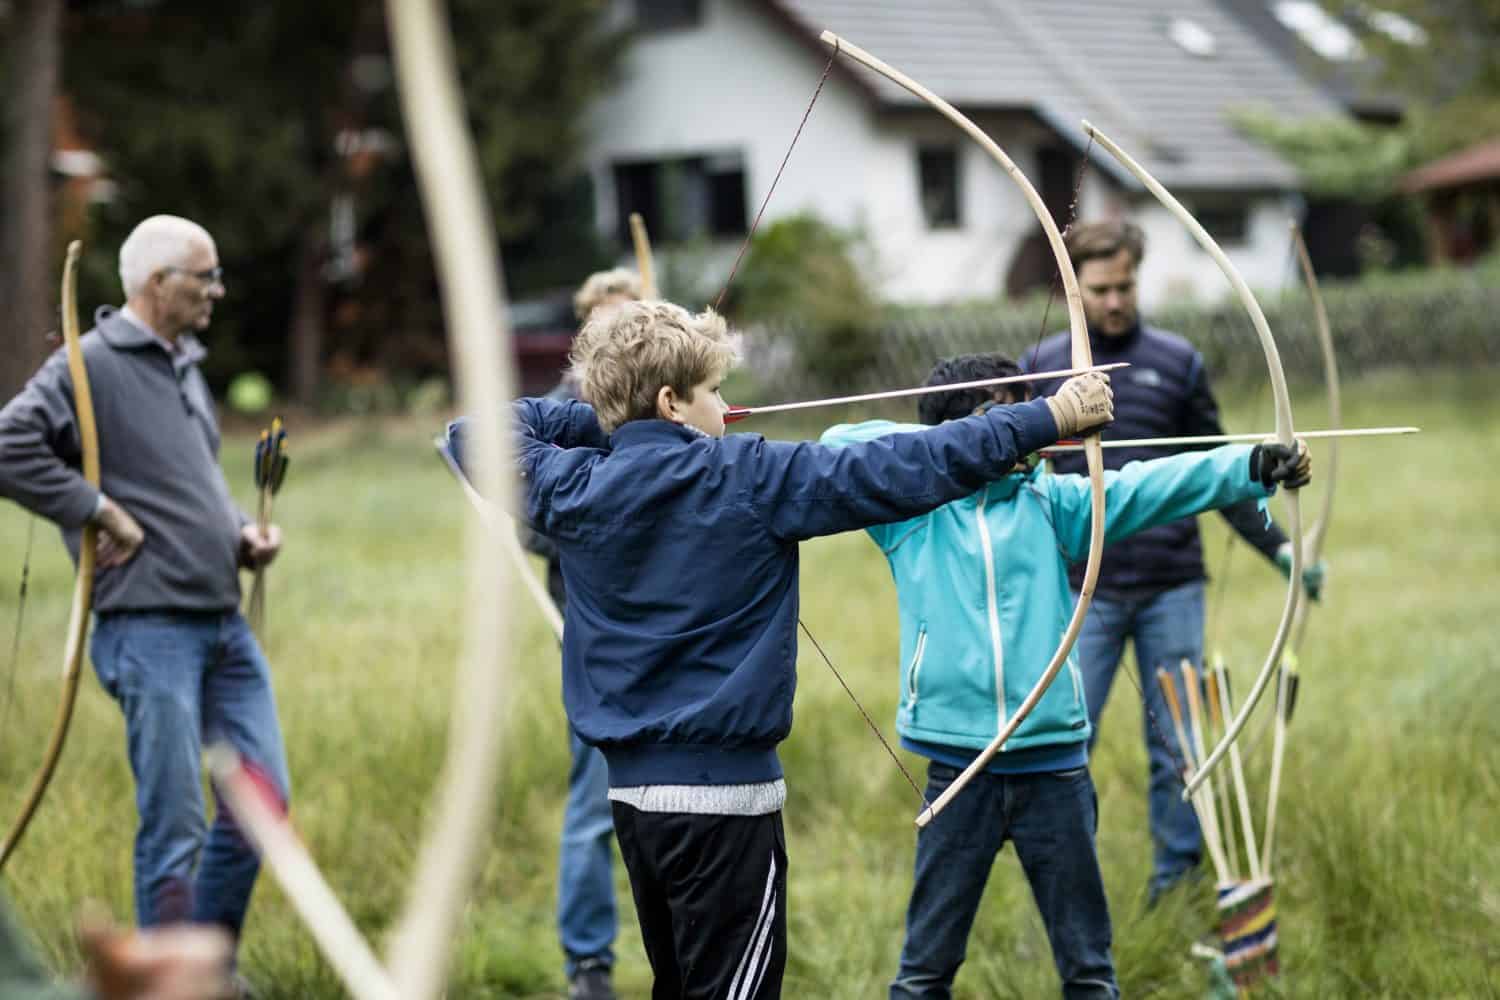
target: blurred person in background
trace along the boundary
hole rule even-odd
[[[79,930],[80,944],[88,962],[85,983],[74,985],[53,980],[40,962],[6,901],[0,898],[0,996],[8,1000],[228,1000],[236,995],[230,973],[232,948],[228,936],[216,927],[175,926],[143,931],[121,931],[98,917],[84,917]]]
[[[80,474],[81,446],[71,378],[63,348],[54,353],[0,413],[0,494],[57,523],[75,561],[85,523],[99,527],[91,658],[100,683],[122,709],[139,819],[134,851],[134,902],[140,927],[185,922],[219,925],[238,939],[259,869],[259,858],[222,807],[206,822],[200,754],[205,741],[227,740],[287,800],[290,784],[267,661],[240,610],[239,570],[269,563],[281,548],[280,530],[273,526],[264,534],[234,502],[218,461],[220,439],[212,396],[199,367],[207,352],[199,339],[225,289],[214,240],[201,226],[181,217],[158,215],[141,222],[121,245],[118,262],[127,302],[121,309],[102,307],[82,344],[99,431],[101,488],[94,488]]]
[[[1094,739],[1127,639],[1133,640],[1144,705],[1143,728],[1149,755],[1149,815],[1155,855],[1148,890],[1151,901],[1197,867],[1201,859],[1201,834],[1190,804],[1181,798],[1180,764],[1165,739],[1166,705],[1153,673],[1158,666],[1203,662],[1206,574],[1196,517],[1186,517],[1109,544],[1105,549],[1097,587],[1078,644]],[[1113,380],[1116,420],[1103,433],[1104,440],[1224,434],[1201,354],[1184,337],[1142,323],[1137,306],[1137,274],[1146,247],[1141,229],[1128,221],[1109,221],[1074,225],[1065,239],[1078,278],[1095,364],[1130,363]],[[1223,508],[1220,513],[1239,536],[1286,575],[1291,571],[1291,541],[1253,499]],[[1025,371],[1067,368],[1072,355],[1066,330],[1046,339],[1022,361]],[[1117,469],[1132,461],[1162,457],[1169,449],[1120,447],[1104,451],[1106,468]],[[1318,600],[1326,570],[1322,562],[1305,568],[1302,578],[1309,598]],[[1058,473],[1086,472],[1083,454],[1057,456],[1054,461]],[[1085,568],[1080,561],[1069,570],[1075,597]],[[1050,395],[1062,380],[1042,380],[1035,386],[1040,395]]]
[[[617,912],[612,863],[613,822],[608,797],[607,767],[599,750],[584,744],[570,728],[571,761],[568,793],[562,829],[558,879],[558,930],[570,987],[570,1000],[611,1000],[615,995],[612,988],[613,945],[617,932]],[[573,296],[575,314],[581,325],[596,308],[641,299],[640,278],[633,270],[620,268],[592,273]],[[518,529],[524,547],[547,560],[547,587],[560,612],[566,607],[566,592],[555,544],[518,520]],[[546,398],[562,401],[578,399],[576,378],[569,370]]]

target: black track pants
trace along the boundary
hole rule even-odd
[[[613,802],[615,832],[630,879],[645,948],[654,974],[653,1000],[767,1000],[779,997],[786,961],[786,846],[780,811],[756,817],[643,812],[619,802]]]

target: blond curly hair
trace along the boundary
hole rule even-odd
[[[574,295],[573,302],[576,316],[580,320],[587,320],[593,310],[614,296],[623,296],[632,300],[639,300],[643,294],[639,276],[633,271],[623,268],[616,268],[611,270],[597,272],[589,276]]]
[[[723,318],[710,309],[695,315],[672,303],[652,300],[621,303],[592,313],[573,343],[569,362],[583,399],[594,407],[602,429],[612,432],[627,421],[656,418],[656,400],[661,387],[668,386],[690,402],[694,386],[725,373],[739,360],[737,346]]]

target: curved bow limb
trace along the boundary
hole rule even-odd
[[[1100,568],[1105,523],[1103,461],[1097,433],[1086,437],[1085,450],[1091,487],[1091,527],[1088,559],[1075,610],[1047,667],[1013,714],[1004,717],[1004,691],[996,692],[1000,708],[997,736],[916,820],[918,827],[925,827],[1003,747],[1037,705],[1070,656],[1091,603]],[[1004,151],[972,121],[921,84],[830,31],[821,34],[821,41],[916,95],[956,125],[987,152],[1017,185],[1038,219],[1054,255],[1062,280],[1069,314],[1073,368],[1093,366],[1079,286],[1061,234],[1044,202],[1026,177]]]
[[[205,755],[216,788],[243,833],[249,839],[326,956],[351,995],[359,1000],[396,1000],[399,996],[388,974],[335,895],[287,818],[285,807],[268,785],[254,776],[231,745],[226,742],[209,747]]]
[[[644,219],[638,211],[629,214],[629,223],[636,262],[641,285],[641,295],[643,299],[655,299],[660,297],[655,277],[654,262],[651,246]]]
[[[1261,867],[1268,876],[1272,868],[1279,798],[1293,686],[1296,681],[1297,656],[1305,633],[1311,603],[1304,595],[1293,616],[1291,637],[1278,679],[1270,775],[1268,781],[1265,829],[1261,850]],[[1314,323],[1321,349],[1331,428],[1338,430],[1342,427],[1340,385],[1336,356],[1329,322],[1319,283],[1299,226],[1294,221],[1291,225],[1291,234],[1313,309]],[[1319,515],[1302,541],[1303,559],[1315,565],[1320,558],[1332,512],[1338,464],[1338,440],[1331,440],[1326,456],[1322,502]]]
[[[1085,120],[1083,130],[1120,162],[1188,229],[1203,250],[1211,256],[1232,287],[1250,317],[1261,343],[1267,364],[1275,402],[1276,439],[1283,445],[1293,446],[1295,439],[1290,401],[1279,352],[1262,310],[1247,284],[1227,256],[1197,220],[1155,178],[1108,137]],[[1282,614],[1268,655],[1250,690],[1224,735],[1186,782],[1184,799],[1196,790],[1225,756],[1228,748],[1242,731],[1280,662],[1302,591],[1303,552],[1301,544],[1293,544],[1289,583]],[[1289,490],[1285,492],[1289,535],[1300,543],[1302,531],[1298,491]]]
[[[500,534],[501,541],[524,588],[528,591],[559,644],[563,641],[564,621],[561,611],[544,584],[531,570],[516,534],[517,522],[509,512],[498,509],[478,493],[467,478],[444,438],[440,436],[433,441],[434,447],[450,472],[458,482],[469,503],[491,530]]]
[[[512,341],[499,277],[501,271],[472,137],[467,130],[449,30],[436,0],[387,0],[386,11],[402,107],[444,299],[445,317],[461,403],[472,419],[470,444],[476,488],[509,510],[513,476],[506,475],[511,451],[501,425],[514,383]],[[418,853],[411,897],[387,958],[399,995],[407,1000],[431,1000],[441,994],[461,916],[484,848],[498,784],[498,760],[505,730],[509,665],[503,649],[512,623],[509,574],[498,536],[474,514],[467,519],[468,591],[463,661],[457,676],[447,758],[428,833]]]
[[[97,527],[90,522],[82,528],[71,608],[63,658],[63,689],[44,759],[32,781],[19,814],[0,845],[0,869],[6,863],[18,845],[46,793],[67,740],[80,679],[82,661],[91,608],[97,545]],[[83,478],[97,488],[100,484],[100,462],[97,430],[89,380],[82,349],[76,290],[78,260],[81,254],[81,243],[75,240],[68,245],[61,287],[62,327],[79,431]]]
[[[1322,358],[1329,415],[1330,440],[1321,475],[1323,482],[1322,502],[1318,516],[1302,541],[1304,561],[1314,564],[1320,559],[1332,513],[1337,476],[1339,448],[1338,439],[1343,429],[1339,372],[1329,319],[1319,283],[1300,229],[1295,222],[1290,225],[1293,239],[1313,310],[1314,323]],[[1311,602],[1302,599],[1294,615],[1292,633],[1289,643],[1293,652],[1300,650]]]

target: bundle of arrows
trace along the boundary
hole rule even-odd
[[[286,447],[286,434],[280,417],[274,419],[270,427],[261,431],[256,446],[253,472],[257,495],[257,526],[263,538],[269,531],[275,497],[283,483],[289,462]],[[248,611],[251,625],[257,636],[262,636],[265,616],[265,565],[256,565]]]
[[[1225,964],[1236,986],[1247,987],[1279,972],[1277,926],[1271,866],[1276,804],[1285,747],[1285,733],[1296,704],[1297,676],[1294,660],[1284,659],[1278,681],[1274,720],[1275,735],[1262,842],[1258,843],[1244,760],[1237,744],[1229,748],[1229,775],[1220,775],[1217,787],[1212,777],[1206,778],[1189,796],[1216,879],[1218,926]],[[1208,746],[1223,731],[1233,711],[1230,677],[1221,657],[1215,657],[1214,665],[1198,671],[1188,659],[1181,662],[1177,679],[1167,669],[1158,668],[1155,675],[1167,706],[1185,772],[1197,770]]]

